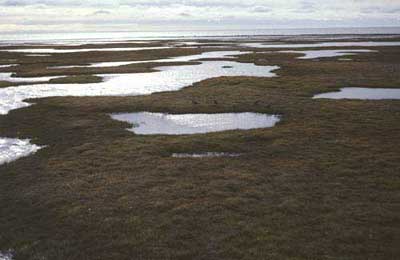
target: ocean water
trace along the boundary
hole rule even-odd
[[[348,35],[368,35],[375,34],[379,38],[395,34],[400,34],[400,27],[367,27],[363,28],[320,28],[298,29],[267,29],[245,30],[219,30],[197,31],[160,31],[114,32],[92,32],[70,33],[42,33],[20,34],[6,33],[1,35],[0,44],[9,44],[33,42],[60,44],[69,44],[89,42],[91,43],[116,42],[130,40],[155,40],[178,39],[216,39],[248,38],[265,37],[273,39],[273,36],[317,35],[317,38],[321,38],[321,35],[336,35],[333,39],[340,39],[353,38]]]

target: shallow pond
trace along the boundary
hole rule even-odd
[[[395,99],[400,99],[400,89],[376,88],[357,88],[351,87],[353,88],[343,88],[339,90],[341,91],[336,92],[332,92],[319,94],[312,97],[315,99],[319,99],[323,98],[328,99],[353,99],[372,100]]]
[[[42,148],[36,145],[32,144],[31,144],[29,139],[23,139],[25,140],[20,139],[6,138],[0,138],[0,165],[6,163],[13,161],[21,157],[27,156],[38,151],[38,150]]]
[[[171,114],[144,112],[140,112],[136,113],[111,114],[111,117],[116,120],[130,123],[134,126],[129,130],[137,134],[144,135],[153,135],[157,134],[170,135],[201,134],[206,133],[233,130],[244,130],[273,127],[280,120],[279,116],[248,112],[242,113],[203,114]]]
[[[352,55],[356,55],[362,53],[376,52],[372,50],[365,50],[361,49],[359,50],[322,50],[302,51],[296,51],[292,50],[284,51],[279,51],[282,53],[298,53],[303,54],[305,55],[298,58],[299,59],[312,59],[330,57],[336,57]]]

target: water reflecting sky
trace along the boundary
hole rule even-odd
[[[372,100],[395,99],[400,99],[400,89],[376,88],[357,88],[351,87],[353,88],[343,88],[338,92],[332,92],[315,95],[313,99],[318,99],[322,98],[329,99],[353,99]]]
[[[143,112],[131,113],[115,114],[111,115],[113,119],[126,122],[133,124],[133,127],[129,130],[137,134],[146,135],[160,134],[171,135],[197,134],[224,131],[229,130],[245,130],[261,128],[266,128],[274,126],[279,120],[279,116],[248,112],[244,113],[232,113],[210,114],[170,114]]]

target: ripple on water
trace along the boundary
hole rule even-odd
[[[244,130],[273,127],[280,120],[278,115],[272,115],[248,112],[242,113],[201,114],[171,114],[144,112],[135,113],[113,114],[110,116],[116,120],[130,123],[134,126],[129,130],[137,134],[144,135],[153,135],[157,134],[172,135],[200,134],[205,133],[233,130]]]
[[[336,92],[332,92],[319,94],[312,97],[315,99],[350,99],[373,100],[396,99],[400,99],[400,89],[378,88],[357,88],[351,87],[353,88],[344,88],[340,89],[340,91]]]

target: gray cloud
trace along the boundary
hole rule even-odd
[[[99,11],[95,11],[92,15],[108,15],[112,13],[112,12],[105,10],[97,10]]]
[[[277,0],[142,0],[6,0],[0,0],[0,32],[9,32],[29,30],[66,30],[78,30],[82,28],[102,30],[106,27],[128,30],[132,28],[131,24],[137,24],[144,27],[134,29],[150,28],[148,26],[155,26],[162,28],[167,25],[178,29],[183,26],[204,27],[211,28],[219,26],[223,28],[250,28],[306,27],[337,26],[378,26],[382,25],[399,26],[400,1],[394,0],[350,0],[321,1],[315,0],[289,0],[285,1]]]
[[[253,8],[252,7],[252,12],[259,13],[268,13],[272,11],[272,9],[264,6],[257,6]]]
[[[315,11],[316,9],[316,4],[314,2],[308,1],[302,1],[300,4],[300,8],[297,10],[304,13],[311,13]]]
[[[184,12],[183,12],[179,14],[180,16],[185,17],[191,17],[192,15],[188,13]]]

